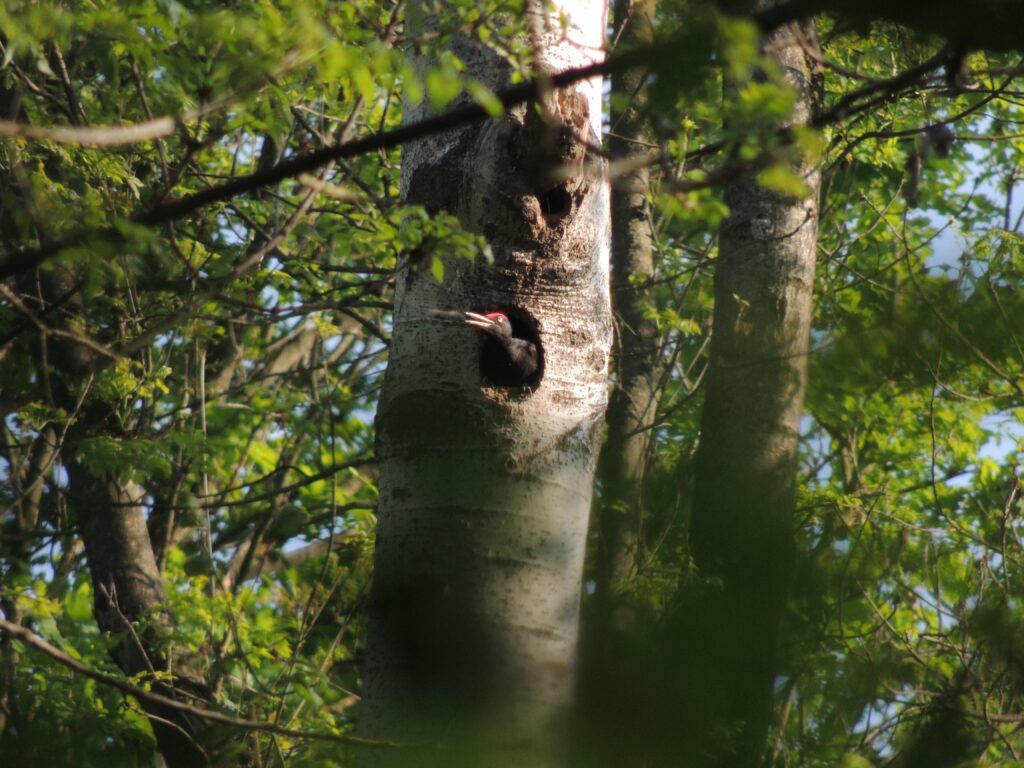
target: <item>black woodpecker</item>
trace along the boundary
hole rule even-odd
[[[496,384],[504,386],[525,385],[538,369],[538,347],[531,341],[513,336],[513,329],[508,316],[499,312],[493,312],[483,315],[472,312],[465,312],[465,322],[491,336],[498,344],[485,345],[482,366],[486,375]],[[488,346],[494,350],[489,354]]]

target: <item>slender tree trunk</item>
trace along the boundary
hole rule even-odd
[[[495,120],[408,146],[402,165],[405,199],[457,215],[465,228],[486,235],[495,262],[446,260],[442,284],[431,275],[430,258],[444,258],[444,242],[414,262],[398,277],[392,349],[377,416],[380,495],[373,602],[361,724],[366,735],[408,741],[423,739],[455,745],[455,750],[375,751],[364,761],[408,765],[546,765],[559,763],[576,653],[579,598],[594,469],[605,412],[611,323],[608,290],[608,194],[599,163],[586,157],[586,142],[599,142],[602,85],[598,79],[547,95],[543,111],[524,105]],[[495,386],[481,366],[482,335],[455,316],[437,312],[506,311],[520,335],[535,338],[542,348],[542,371],[528,387]],[[593,61],[603,43],[604,17],[601,2],[562,4],[571,21],[565,35],[556,17],[534,16],[532,39],[541,66],[555,71]],[[496,89],[511,75],[504,62],[479,43],[456,34],[449,44],[473,75]],[[414,36],[424,33],[424,5],[408,9]]]
[[[71,502],[85,549],[94,592],[94,612],[99,629],[120,639],[109,652],[122,672],[130,676],[142,675],[157,693],[201,705],[210,694],[199,682],[188,678],[179,667],[171,677],[168,634],[173,620],[166,609],[166,595],[149,536],[141,500],[146,493],[135,483],[122,483],[115,476],[95,477],[73,458],[68,464]],[[178,711],[143,701],[140,705],[149,717],[160,752],[168,768],[197,768],[209,762],[201,742],[205,724]]]
[[[811,190],[805,199],[792,199],[762,188],[751,178],[729,184],[724,195],[731,214],[721,229],[715,279],[715,305],[711,354],[698,449],[690,547],[702,581],[681,617],[687,706],[683,709],[688,765],[756,766],[760,763],[771,715],[778,633],[793,560],[791,521],[794,500],[798,434],[804,395],[817,235],[819,172],[803,160],[795,167]],[[801,124],[809,119],[815,104],[811,67],[799,39],[810,31],[786,26],[763,42],[799,94],[792,121]]]
[[[600,468],[602,495],[599,514],[600,556],[596,588],[598,600],[610,603],[617,584],[629,579],[635,571],[640,550],[642,485],[649,457],[651,431],[658,405],[662,365],[656,324],[644,314],[650,302],[650,280],[653,274],[653,242],[649,211],[649,167],[643,160],[649,153],[649,137],[642,111],[644,70],[627,70],[612,76],[612,103],[623,101],[626,107],[612,110],[608,143],[616,163],[632,170],[614,176],[611,201],[612,231],[613,299],[615,309],[618,347],[615,359],[615,384],[607,416],[608,436],[602,452]],[[614,4],[614,38],[623,49],[652,43],[655,0],[616,0]]]
[[[87,468],[88,439],[100,436],[121,436],[112,424],[117,406],[89,389],[96,369],[96,353],[88,346],[69,338],[40,336],[39,347],[48,350],[38,361],[38,376],[51,400],[73,419],[62,450],[69,481],[68,498],[78,532],[82,539],[94,594],[94,614],[99,628],[116,638],[109,655],[127,676],[142,675],[157,693],[198,703],[208,695],[203,686],[178,667],[172,671],[167,634],[173,621],[166,608],[166,596],[149,535],[142,501],[146,494],[137,484],[124,481],[114,472],[98,474]],[[207,756],[200,744],[204,725],[174,710],[142,702],[141,706],[149,717],[163,761],[170,768],[193,768],[207,764]],[[83,320],[84,308],[75,272],[57,265],[25,283],[22,298],[27,303],[38,302],[40,310],[53,310],[60,324],[71,327]]]
[[[614,382],[606,421],[607,433],[599,464],[600,496],[595,511],[596,534],[592,554],[593,593],[585,603],[579,691],[580,737],[578,747],[588,766],[622,766],[636,760],[646,683],[642,672],[648,656],[638,640],[646,636],[635,604],[626,594],[643,557],[644,482],[652,452],[651,435],[661,392],[662,352],[655,322],[647,316],[653,272],[653,237],[649,198],[649,169],[650,137],[644,108],[646,71],[636,68],[611,75],[611,111],[607,144],[612,156],[611,222],[612,293],[616,330],[613,364]],[[612,37],[617,52],[652,43],[656,0],[614,0]]]

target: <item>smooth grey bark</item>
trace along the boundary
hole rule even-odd
[[[466,228],[487,236],[495,262],[446,260],[444,283],[436,282],[427,263],[407,267],[397,280],[393,341],[377,417],[380,495],[369,643],[360,723],[363,734],[406,742],[424,740],[452,745],[454,750],[377,750],[362,756],[366,763],[396,765],[550,765],[559,763],[573,684],[581,580],[594,471],[606,404],[611,321],[608,291],[608,194],[600,163],[587,157],[586,142],[600,143],[601,85],[596,79],[548,95],[543,111],[525,105],[496,120],[411,144],[402,159],[405,200],[455,214]],[[535,334],[543,351],[543,371],[532,387],[492,387],[481,370],[481,334],[458,319],[437,312],[506,310],[520,330]],[[542,67],[554,72],[599,58],[604,32],[601,2],[564,4],[571,21],[565,35],[556,19],[536,16],[531,37]],[[480,43],[455,34],[448,44],[472,74],[494,88],[507,84],[510,73],[504,62]],[[416,4],[409,11],[414,37],[423,31]],[[434,255],[443,259],[443,242]]]
[[[615,592],[635,573],[641,548],[642,484],[650,457],[651,435],[659,401],[663,368],[659,336],[655,322],[644,315],[650,303],[650,281],[653,275],[653,236],[649,214],[649,137],[643,112],[645,71],[633,68],[612,76],[612,102],[626,100],[625,108],[612,111],[608,144],[615,164],[627,169],[614,176],[611,195],[613,303],[616,317],[617,349],[613,361],[615,381],[607,416],[607,439],[602,451],[599,473],[602,487],[599,515],[600,555],[596,581],[596,597],[609,608]],[[624,49],[652,43],[655,0],[614,0],[614,39]]]
[[[715,299],[711,348],[699,442],[690,537],[691,550],[701,580],[678,619],[684,673],[683,746],[691,765],[759,766],[771,717],[778,634],[794,555],[791,526],[795,489],[798,434],[804,398],[815,264],[820,176],[817,169],[802,159],[794,167],[811,190],[807,198],[793,199],[760,187],[753,178],[729,184],[724,194],[731,213],[721,228],[714,289]],[[791,122],[808,123],[816,106],[812,67],[801,43],[812,30],[786,27],[762,41],[799,94]]]

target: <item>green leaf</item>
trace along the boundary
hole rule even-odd
[[[501,117],[504,113],[504,108],[501,102],[496,96],[492,90],[488,88],[482,83],[472,78],[466,80],[466,89],[476,102],[485,109],[490,117],[495,118]]]
[[[440,284],[444,282],[444,277],[445,269],[443,261],[440,257],[434,256],[431,260],[431,272],[436,282]]]
[[[779,163],[774,165],[759,173],[757,178],[759,183],[766,188],[792,198],[803,198],[810,194],[810,190],[805,181],[787,165]]]

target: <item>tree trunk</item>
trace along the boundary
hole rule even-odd
[[[614,381],[606,420],[607,434],[599,462],[600,495],[595,510],[596,533],[592,555],[593,592],[584,604],[580,683],[578,693],[581,734],[579,746],[588,766],[620,766],[636,760],[644,697],[643,670],[648,656],[637,641],[644,636],[643,616],[627,593],[643,558],[644,481],[652,455],[651,435],[658,408],[664,367],[658,328],[646,312],[652,302],[653,236],[649,197],[649,164],[651,140],[644,108],[646,71],[640,68],[616,72],[611,75],[611,111],[607,144],[612,156],[611,222],[612,299],[615,315]],[[614,0],[612,37],[618,52],[652,43],[656,0]]]
[[[94,592],[94,612],[99,629],[120,639],[111,649],[110,655],[125,674],[131,676],[142,675],[157,693],[196,704],[203,704],[211,695],[202,684],[185,676],[179,667],[170,678],[169,640],[166,636],[173,622],[166,608],[166,595],[149,536],[141,501],[146,493],[134,483],[122,483],[112,476],[101,478],[94,476],[73,459],[68,464],[71,502],[85,549]],[[160,752],[168,768],[198,768],[208,763],[207,755],[199,741],[206,724],[175,710],[142,701],[140,705],[149,717]]]
[[[54,403],[74,419],[62,449],[69,481],[68,500],[86,555],[94,596],[94,613],[98,627],[118,640],[110,649],[111,658],[127,676],[142,675],[155,692],[196,703],[208,698],[207,690],[177,667],[172,671],[167,634],[172,622],[166,607],[166,596],[147,528],[142,501],[146,494],[137,484],[121,480],[116,473],[93,473],[84,461],[89,437],[122,435],[112,423],[117,406],[89,389],[100,363],[94,350],[72,338],[42,337],[39,346],[48,352],[37,360],[39,378]],[[163,760],[169,768],[193,768],[207,764],[207,756],[198,740],[206,725],[175,710],[139,702],[149,719]],[[84,310],[77,274],[59,264],[30,281],[21,296],[26,303],[39,302],[41,312],[53,310],[67,328],[83,322]]]
[[[771,715],[777,640],[793,558],[791,520],[794,497],[799,425],[803,407],[814,275],[820,177],[816,169],[803,160],[795,168],[811,190],[805,199],[793,199],[760,187],[752,178],[730,184],[724,194],[731,213],[721,229],[716,273],[712,345],[698,449],[690,545],[701,581],[682,616],[684,686],[689,705],[683,710],[688,752],[694,765],[754,766],[760,763]],[[799,39],[811,32],[787,26],[763,41],[799,95],[791,122],[807,123],[813,110],[812,70]]]
[[[605,411],[611,322],[608,292],[608,193],[600,165],[586,156],[586,142],[600,143],[601,82],[594,79],[547,95],[543,111],[525,104],[492,121],[421,141],[405,149],[403,180],[405,200],[457,215],[463,226],[488,238],[494,262],[446,260],[442,284],[431,275],[430,258],[443,258],[443,244],[409,265],[397,281],[393,343],[377,416],[380,497],[373,601],[361,723],[365,735],[408,741],[425,740],[455,745],[455,751],[378,751],[366,756],[367,762],[412,765],[547,765],[559,762],[565,714],[571,699],[582,569],[594,471]],[[453,313],[505,311],[519,334],[540,343],[542,368],[529,386],[498,386],[481,365],[482,334]],[[605,25],[600,1],[562,6],[572,21],[565,36],[556,17],[536,16],[532,37],[540,66],[552,71],[590,63],[601,49]],[[495,89],[508,83],[511,71],[489,48],[457,34],[448,43],[473,76]],[[408,10],[414,36],[423,33],[424,5]]]
[[[653,240],[649,212],[649,167],[643,160],[651,151],[644,145],[650,141],[642,112],[644,71],[628,69],[612,77],[612,100],[625,99],[627,107],[611,111],[609,146],[615,161],[631,169],[614,177],[611,196],[613,289],[617,334],[616,379],[607,416],[608,436],[601,455],[600,554],[595,597],[608,606],[619,584],[634,575],[640,550],[642,485],[649,457],[651,429],[656,415],[663,367],[656,324],[644,314],[650,303],[650,280],[653,275]],[[624,48],[652,43],[655,0],[616,0],[614,7],[615,40]]]

